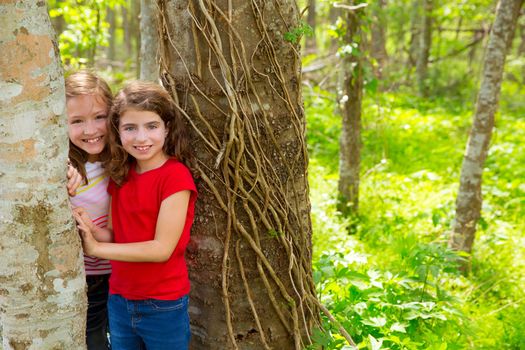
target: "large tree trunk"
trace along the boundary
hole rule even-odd
[[[426,96],[428,93],[428,86],[427,79],[429,58],[432,40],[432,20],[433,0],[423,0],[423,16],[421,20],[421,33],[419,37],[420,42],[419,45],[419,50],[416,63],[416,72],[419,92],[421,96]]]
[[[311,272],[311,228],[307,178],[307,157],[305,145],[305,123],[301,95],[300,59],[297,45],[284,40],[284,34],[298,26],[298,8],[293,0],[233,0],[227,1],[178,0],[161,2],[165,34],[161,64],[163,81],[173,92],[195,133],[194,146],[200,178],[197,211],[188,256],[192,285],[190,315],[194,349],[303,349],[310,342],[311,328],[318,316]]]
[[[476,225],[480,217],[482,201],[482,193],[481,188],[483,168],[487,155],[494,123],[494,116],[498,108],[501,83],[503,73],[506,54],[512,40],[519,12],[524,0],[501,0],[497,8],[495,21],[489,37],[488,47],[485,54],[482,80],[478,95],[473,123],[462,165],[459,190],[456,202],[456,217],[449,244],[451,248],[466,252],[471,252],[476,230]],[[468,263],[464,262],[463,269],[468,268]]]
[[[52,39],[52,30],[45,4],[33,1],[11,1],[0,4],[0,53],[0,184],[0,323],[2,327],[2,343],[4,349],[85,349],[85,314],[86,310],[85,279],[79,238],[72,220],[65,183],[68,141],[63,113],[65,104],[64,83],[56,43]]]
[[[353,53],[347,53],[343,60],[343,79],[341,91],[343,92],[340,102],[342,105],[342,127],[340,141],[339,180],[338,187],[340,199],[339,209],[344,213],[358,214],[359,200],[360,166],[361,134],[361,113],[363,82],[362,59],[360,55]],[[346,31],[343,42],[347,45],[357,44],[360,52],[362,45],[362,34],[359,10],[355,11],[347,11]]]
[[[140,25],[140,34],[141,39],[140,44],[140,79],[157,82],[159,81],[159,38],[158,30],[159,26],[157,18],[157,6],[155,0],[141,0]]]

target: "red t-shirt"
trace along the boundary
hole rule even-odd
[[[140,174],[136,173],[134,165],[130,169],[126,182],[119,188],[112,180],[108,186],[108,192],[111,196],[111,208],[114,242],[119,243],[140,242],[154,239],[156,224],[161,204],[164,199],[179,191],[190,190],[191,194],[184,229],[176,247],[170,258],[164,263],[111,261],[112,269],[110,280],[110,294],[117,294],[132,300],[156,299],[165,300],[175,300],[189,293],[190,285],[184,254],[190,238],[190,231],[194,215],[194,206],[197,195],[196,188],[191,173],[185,165],[174,159],[169,159],[161,167]]]

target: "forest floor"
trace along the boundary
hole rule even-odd
[[[407,92],[376,93],[374,97],[366,97],[363,105],[362,160],[359,217],[342,217],[335,208],[337,196],[339,135],[341,119],[335,111],[334,96],[317,88],[305,89],[305,102],[310,163],[309,167],[314,235],[314,273],[320,297],[362,347],[400,349],[525,349],[525,324],[521,321],[525,311],[525,153],[522,148],[525,137],[525,104],[522,86],[509,82],[503,85],[501,104],[483,177],[483,207],[471,260],[472,269],[468,276],[461,275],[456,268],[457,254],[447,249],[447,242],[454,216],[461,164],[474,109],[475,95],[467,103],[458,98],[420,99]],[[344,349],[345,341],[326,323],[327,332],[316,333],[316,341],[329,349]]]

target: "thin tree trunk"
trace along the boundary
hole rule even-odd
[[[483,74],[476,105],[476,110],[461,170],[460,186],[456,201],[456,216],[452,234],[448,245],[453,249],[471,253],[475,236],[476,226],[481,214],[482,198],[482,192],[481,188],[483,167],[488,153],[494,122],[494,116],[498,108],[501,83],[503,74],[506,54],[512,41],[519,10],[523,4],[523,0],[501,0],[498,5],[494,24],[490,33],[488,45],[485,53]],[[467,260],[462,267],[465,272],[469,266]]]
[[[130,32],[132,40],[132,45],[131,50],[132,52],[130,56],[134,58],[135,76],[140,79],[140,57],[141,33],[140,22],[141,4],[141,0],[130,0],[130,21],[131,19],[130,28]]]
[[[329,10],[329,20],[332,25],[336,25],[337,21],[343,14],[341,8],[333,6],[333,3]],[[339,44],[337,39],[332,38],[330,44],[330,52],[333,53],[337,52],[338,48],[339,48]]]
[[[305,54],[312,54],[317,52],[316,34],[316,0],[308,0],[308,4],[307,23],[313,30],[313,36],[307,36],[305,40]]]
[[[371,35],[370,50],[371,56],[375,59],[376,63],[374,71],[376,77],[380,80],[388,58],[388,55],[386,49],[386,42],[387,24],[385,12],[387,4],[387,0],[379,0],[377,4],[372,8],[374,9],[373,18],[371,25]]]
[[[124,37],[124,43],[126,50],[127,56],[125,57],[131,57],[132,53],[132,39],[130,22],[129,13],[127,6],[129,6],[129,3],[126,5],[121,6],[122,24],[123,31]]]
[[[339,180],[338,186],[340,199],[339,209],[344,213],[358,214],[359,203],[360,164],[361,136],[361,111],[363,84],[362,60],[360,56],[349,52],[344,58],[343,72],[344,76],[342,89],[343,93],[342,100],[342,117],[343,115],[340,143]],[[359,16],[359,11],[347,11],[346,32],[344,38],[345,45],[357,44],[360,51],[362,48],[362,37],[361,22]]]
[[[158,33],[159,27],[157,16],[156,0],[141,0],[140,29],[141,36],[140,55],[140,79],[157,82],[159,81],[159,62],[160,58]]]
[[[71,214],[65,184],[68,141],[63,113],[65,104],[64,82],[58,52],[46,6],[34,1],[4,1],[0,6],[0,92],[0,298],[0,323],[2,327],[2,345],[4,349],[85,349],[85,317],[86,309],[85,278],[80,243]]]
[[[166,2],[161,0],[163,25],[167,34],[163,41],[161,62],[163,81],[173,92],[195,133],[194,145],[200,176],[198,205],[188,255],[192,288],[191,299],[192,349],[304,349],[311,341],[311,329],[318,316],[311,270],[311,229],[306,168],[305,122],[301,96],[300,59],[297,45],[284,40],[283,34],[298,26],[299,14],[294,0],[232,0],[228,1],[177,0]]]
[[[109,26],[108,33],[109,37],[108,40],[107,57],[111,65],[116,59],[116,21],[114,8],[108,7],[106,11],[106,18]]]
[[[57,38],[60,36],[65,29],[66,25],[63,15],[59,15],[51,19],[54,31],[56,34]],[[56,0],[56,8],[59,8],[61,3],[63,3],[63,0]]]
[[[419,36],[420,42],[416,65],[416,71],[419,94],[426,97],[428,93],[428,85],[427,81],[428,75],[428,68],[429,58],[432,41],[432,20],[433,0],[423,0],[423,15],[421,29],[421,35]]]
[[[420,37],[422,32],[421,29],[421,15],[422,11],[421,9],[420,0],[414,0],[411,7],[410,24],[410,39],[408,57],[408,66],[412,67],[416,66],[417,59],[420,49],[420,44],[421,42]]]

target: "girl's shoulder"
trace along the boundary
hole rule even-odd
[[[178,160],[174,158],[171,158],[166,161],[166,163],[161,167],[166,168],[170,171],[179,171],[190,172],[189,168],[183,163]]]

